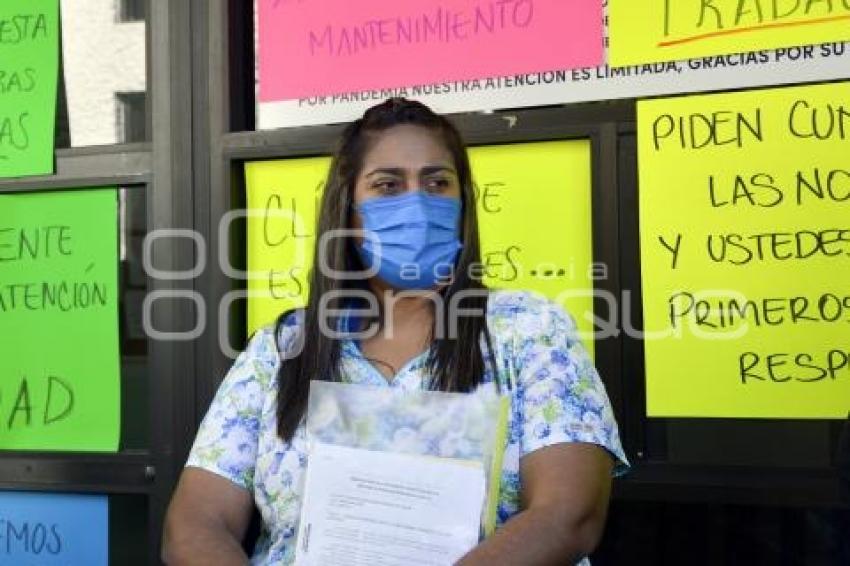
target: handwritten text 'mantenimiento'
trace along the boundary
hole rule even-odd
[[[307,39],[310,56],[348,56],[382,47],[431,43],[444,43],[464,41],[479,36],[530,27],[535,19],[534,0],[492,0],[478,4],[473,10],[451,10],[439,7],[418,14],[369,20],[345,26],[326,25],[322,30],[309,30]]]

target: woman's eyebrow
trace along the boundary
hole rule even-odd
[[[446,172],[451,173],[457,176],[457,173],[453,167],[445,165],[435,165],[431,166],[425,166],[420,170],[420,174],[425,176],[437,173]]]
[[[381,167],[373,170],[365,175],[366,178],[379,174],[385,174],[397,176],[404,176],[404,169],[399,167]]]
[[[446,172],[458,175],[454,168],[448,165],[428,165],[423,167],[419,170],[419,174],[425,176],[437,173]],[[368,178],[375,175],[382,174],[392,175],[396,176],[403,177],[405,173],[405,169],[401,167],[379,167],[367,173],[364,177]]]

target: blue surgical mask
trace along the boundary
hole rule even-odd
[[[428,289],[434,287],[442,277],[451,275],[457,255],[462,246],[458,238],[461,207],[460,198],[438,196],[415,190],[396,196],[372,198],[360,204],[357,208],[361,216],[365,233],[363,241],[358,247],[362,261],[367,269],[377,268],[378,277],[397,289]]]

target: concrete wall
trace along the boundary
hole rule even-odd
[[[111,144],[123,141],[123,126],[117,93],[146,91],[145,22],[119,22],[120,0],[61,0],[62,34],[62,48],[71,145],[76,146]]]

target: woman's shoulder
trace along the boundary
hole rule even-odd
[[[304,309],[293,309],[280,315],[275,323],[265,328],[271,338],[275,342],[278,357],[289,355],[296,346],[303,325],[304,313]]]
[[[282,358],[294,348],[300,328],[300,311],[291,311],[281,316],[276,322],[267,324],[259,328],[251,335],[245,348],[234,363],[231,371],[248,370],[244,372],[260,380],[267,377],[270,381],[275,378]]]
[[[569,313],[558,303],[537,292],[526,290],[493,290],[489,295],[487,316],[489,328],[495,332],[519,333],[523,334],[547,332],[554,328],[561,332],[574,332],[576,327],[573,319]]]

